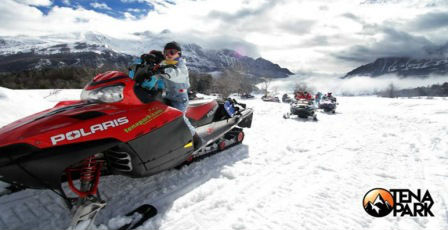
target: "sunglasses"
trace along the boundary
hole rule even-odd
[[[169,50],[165,50],[164,53],[166,55],[173,56],[179,52],[178,50],[172,49],[167,49]]]

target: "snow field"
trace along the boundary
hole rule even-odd
[[[245,130],[246,136],[243,144],[177,170],[167,171],[149,178],[132,179],[119,176],[104,177],[99,188],[108,204],[96,220],[99,229],[113,229],[128,220],[123,216],[127,211],[143,203],[150,203],[158,208],[159,214],[144,224],[140,229],[448,229],[448,145],[447,100],[436,98],[432,100],[416,99],[391,99],[371,97],[340,97],[336,115],[318,112],[318,123],[294,118],[286,120],[281,117],[289,108],[288,104],[262,102],[259,98],[243,101],[255,110],[252,128]],[[62,201],[50,191],[25,190],[0,198],[0,229],[36,229],[65,228],[69,222],[69,212],[64,209]],[[375,187],[429,190],[435,203],[432,209],[435,217],[394,217],[390,215],[383,218],[370,217],[363,209],[362,200],[365,193]],[[0,109],[3,113],[0,125],[4,125],[21,117],[49,107],[61,99],[77,99],[80,90],[64,91],[48,96],[51,91],[12,91],[1,88],[0,93]]]

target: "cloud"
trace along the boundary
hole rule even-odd
[[[121,2],[126,3],[132,3],[137,2],[142,3],[147,1],[145,0],[120,0]]]
[[[421,31],[434,30],[442,28],[446,28],[448,25],[448,12],[433,12],[429,13],[420,15],[414,20],[409,23],[409,26],[414,29]]]
[[[267,1],[262,4],[255,7],[246,7],[238,10],[234,12],[228,12],[213,10],[207,16],[213,19],[218,19],[228,21],[233,21],[237,20],[238,21],[246,18],[247,17],[256,17],[263,14],[264,13],[269,10],[277,4],[274,0],[274,2],[270,1]]]
[[[144,9],[136,8],[128,8],[127,11],[128,12],[140,13],[146,11]]]
[[[272,82],[271,83],[270,87],[278,89],[281,93],[291,93],[296,85],[299,83],[304,83],[313,89],[318,90],[324,93],[328,92],[332,92],[337,95],[341,95],[345,94],[350,95],[367,95],[382,91],[388,88],[392,83],[396,89],[401,89],[414,88],[423,86],[427,86],[435,84],[442,84],[447,81],[447,76],[430,76],[426,78],[402,78],[395,75],[390,75],[374,78],[360,76],[347,79],[341,79],[339,75],[334,75],[310,73],[304,73],[306,74],[295,75],[285,79],[279,79]]]
[[[382,38],[380,41],[372,43],[368,45],[355,45],[346,50],[332,53],[333,56],[339,59],[362,64],[374,61],[376,59],[382,57],[410,57],[423,58],[428,55],[427,51],[429,47],[434,47],[436,45],[424,37],[420,36],[414,36],[405,32],[386,27],[381,29],[382,34]]]
[[[52,4],[51,0],[15,0],[16,2],[28,5],[37,6],[51,6]]]
[[[109,7],[106,3],[105,3],[94,2],[90,3],[90,6],[94,7],[92,8],[107,10],[111,10],[113,9]]]
[[[284,22],[277,26],[291,33],[293,33],[299,35],[308,34],[311,30],[314,24],[315,26],[316,22],[317,21],[312,20],[308,20],[302,19],[303,20],[298,19],[300,20],[290,21]]]
[[[361,17],[349,12],[342,14],[341,16],[354,20],[354,21],[359,23],[361,24],[365,24],[365,23],[362,19]]]

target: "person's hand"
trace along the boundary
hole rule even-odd
[[[152,78],[143,81],[141,85],[141,87],[145,88],[146,89],[151,90],[158,85],[156,85],[158,79],[154,76],[150,77]]]
[[[174,65],[163,65],[165,66],[160,66],[157,70],[158,73],[161,74],[168,74],[172,72],[174,68],[175,69],[178,68]]]
[[[159,70],[163,72],[160,73],[166,73],[165,70],[166,69],[172,68],[175,69],[178,67],[175,65],[165,65],[160,67],[159,66]]]

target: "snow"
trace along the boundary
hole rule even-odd
[[[101,179],[100,190],[109,203],[98,217],[96,223],[99,229],[112,229],[130,220],[123,216],[128,211],[143,203],[149,203],[158,208],[159,214],[144,224],[141,229],[393,229],[448,229],[448,143],[447,102],[446,98],[422,99],[393,99],[370,97],[338,97],[339,106],[335,115],[318,113],[319,122],[282,118],[282,114],[288,111],[288,105],[281,103],[265,103],[258,98],[242,101],[255,109],[252,129],[246,129],[246,136],[243,144],[177,170],[172,170],[147,178],[132,179],[120,176],[111,176]],[[0,229],[65,229],[69,222],[69,214],[59,197],[48,191],[28,190],[0,197]],[[429,190],[435,202],[432,211],[436,217],[395,217],[373,218],[363,210],[362,199],[366,192],[376,187],[387,188],[400,188]],[[52,106],[60,99],[78,99],[80,90],[11,90],[0,88],[0,126],[24,116]]]
[[[131,38],[115,38],[91,31],[79,32],[61,34],[55,34],[44,36],[0,36],[0,41],[2,41],[6,44],[0,46],[0,55],[14,54],[20,52],[29,52],[33,51],[40,54],[51,54],[60,53],[58,46],[65,45],[69,48],[70,52],[81,52],[92,51],[100,54],[108,50],[112,50],[119,53],[124,53],[134,55],[138,55],[149,50],[157,48],[160,49],[164,44],[160,36],[154,36],[142,38],[138,38],[134,36]],[[80,49],[75,47],[77,47],[80,43],[84,43],[89,46]]]

